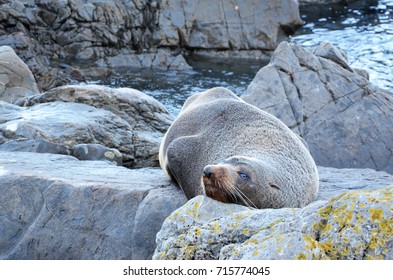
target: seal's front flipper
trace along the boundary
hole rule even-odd
[[[166,170],[168,174],[172,179],[175,182],[180,186],[188,199],[190,199],[198,195],[204,194],[204,191],[201,185],[201,180],[203,169],[205,165],[202,161],[206,156],[201,155],[202,151],[197,148],[201,146],[195,142],[200,141],[200,137],[196,136],[185,136],[176,139],[168,146],[166,154]],[[201,177],[195,179],[195,169],[200,169]]]

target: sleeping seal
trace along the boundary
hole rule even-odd
[[[263,208],[302,207],[313,201],[317,195],[319,183],[317,169],[314,161],[301,139],[277,118],[243,101],[230,91],[224,88],[214,88],[207,91],[193,95],[186,100],[179,115],[167,131],[160,145],[159,158],[161,167],[172,180],[180,186],[188,199],[200,194],[204,194],[212,198],[223,202],[243,204],[250,207]]]

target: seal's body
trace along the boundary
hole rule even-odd
[[[162,141],[159,154],[161,167],[182,189],[188,199],[200,194],[205,194],[219,201],[237,203],[259,208],[302,207],[313,201],[317,195],[318,187],[318,175],[315,163],[307,149],[298,136],[291,131],[288,127],[275,117],[243,101],[230,91],[223,88],[214,88],[205,92],[194,95],[187,99],[178,117],[169,128]]]

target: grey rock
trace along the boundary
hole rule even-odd
[[[152,259],[288,259],[393,259],[392,250],[392,218],[391,203],[393,192],[393,186],[386,187],[393,184],[393,176],[383,172],[356,169],[338,170],[331,168],[324,168],[320,170],[321,178],[325,176],[342,188],[324,192],[321,198],[330,200],[318,200],[302,208],[263,209],[259,210],[233,204],[226,204],[201,196],[196,197],[170,215],[165,221],[161,229],[157,234],[157,247]],[[320,184],[322,189],[333,187],[322,179]],[[379,177],[379,182],[375,186],[371,178]],[[349,188],[353,191],[341,192]],[[366,173],[372,174],[369,180]],[[350,179],[346,178],[346,174],[350,174]],[[356,181],[352,179],[358,176]],[[380,187],[384,183],[385,187]]]
[[[155,248],[155,237],[166,217],[187,201],[180,189],[169,182],[160,169],[150,168],[131,170],[100,161],[79,161],[71,156],[17,152],[0,152],[0,232],[0,259],[150,259]]]
[[[123,159],[126,166],[134,167],[151,166],[158,166],[158,148],[164,132],[168,129],[174,118],[165,108],[162,104],[155,99],[139,91],[128,88],[119,88],[115,89],[103,86],[91,85],[83,85],[79,86],[64,86],[55,88],[42,94],[20,99],[16,104],[23,106],[30,106],[53,102],[79,103],[107,110],[118,116],[129,124],[122,129],[129,131],[133,135],[128,141],[128,146],[132,145],[135,153],[130,159],[130,152],[126,152]],[[103,144],[109,148],[116,148],[123,154],[125,148],[120,148],[120,145],[110,144],[101,141],[100,144]],[[131,158],[136,158],[134,162],[129,162]],[[82,142],[77,142],[81,144],[89,144]]]
[[[116,149],[111,149],[99,144],[79,144],[74,146],[72,151],[72,155],[80,160],[101,160],[108,161],[116,165],[122,165],[122,154]]]
[[[342,168],[370,168],[393,173],[393,142],[387,139],[393,139],[393,99],[390,94],[370,84],[366,75],[350,67],[345,54],[340,50],[328,43],[322,44],[313,50],[307,50],[299,46],[283,42],[276,49],[269,64],[258,72],[242,98],[246,101],[274,115],[280,119],[294,131],[305,139],[312,155],[318,165]]]
[[[194,50],[211,50],[210,55],[215,57],[215,52],[242,50],[238,54],[254,58],[255,51],[265,52],[274,50],[280,41],[286,40],[302,23],[299,14],[297,0],[266,0],[262,1],[250,0],[235,2],[228,0],[215,1],[169,0],[152,1],[148,0],[119,1],[73,0],[43,1],[4,0],[0,4],[0,25],[3,31],[0,35],[0,45],[8,45],[14,48],[18,54],[29,66],[36,77],[41,90],[47,90],[68,82],[71,75],[61,69],[52,67],[49,62],[53,60],[74,61],[75,66],[82,70],[78,73],[86,74],[82,79],[89,77],[89,72],[85,70],[93,66],[115,67],[119,66],[134,67],[148,67],[175,70],[185,70],[190,69],[183,55]]]
[[[158,144],[159,140],[146,132],[145,133],[135,134],[131,126],[124,120],[118,116],[106,110],[92,107],[84,104],[57,102],[44,103],[29,107],[20,107],[11,105],[0,101],[0,108],[4,113],[0,114],[0,150],[7,151],[16,151],[37,152],[38,147],[43,141],[53,143],[52,145],[47,145],[51,150],[45,152],[51,152],[53,146],[60,147],[67,147],[71,150],[76,144],[100,144],[109,148],[117,149],[123,156],[123,166],[135,168],[135,167],[158,166]]]
[[[250,0],[235,2],[223,0],[212,2],[207,0],[197,1],[164,0],[161,4],[162,8],[159,13],[158,18],[158,23],[161,28],[154,33],[153,35],[160,45],[170,46],[177,45],[183,45],[189,48],[201,49],[254,50],[273,50],[279,42],[288,38],[287,36],[293,33],[294,30],[302,24],[299,14],[297,1],[260,1]]]
[[[318,166],[318,170],[320,186],[316,200],[322,200],[326,201],[349,191],[376,190],[393,184],[393,175],[382,171],[376,171],[372,169],[357,169],[345,168],[341,169],[335,168]]]
[[[379,188],[393,183],[393,176],[383,172],[368,170],[320,168],[321,188],[325,190],[317,199],[322,199],[302,209],[251,210],[243,206],[222,203],[206,198],[197,198],[178,210],[186,201],[184,194],[157,168],[147,168],[131,170],[101,161],[79,161],[73,157],[62,155],[0,151],[0,255],[0,259],[150,259],[156,246],[155,239],[158,231],[156,258],[265,258],[358,258],[359,254],[353,250],[346,256],[338,254],[347,238],[365,250],[359,252],[366,257],[379,257],[372,252],[383,252],[379,256],[393,258],[384,251],[391,243],[387,232],[383,228],[384,224],[391,231],[386,221],[391,219],[391,211],[384,211],[387,203],[391,209],[391,190]],[[349,225],[343,237],[337,234],[335,223],[346,222],[350,213],[360,221],[358,228],[371,235],[365,235],[365,242],[370,241],[372,249],[365,249],[361,240],[354,238]],[[280,255],[282,248],[289,248],[286,243],[297,240],[291,250]],[[339,245],[336,251],[328,252],[330,239]],[[269,246],[264,255],[253,255],[256,249]],[[379,235],[383,238],[379,243],[371,237],[380,229]],[[349,189],[354,190],[354,196],[341,193]],[[383,209],[381,217],[379,210],[371,213],[372,209]],[[183,248],[184,243],[193,244]],[[194,244],[195,240],[206,241]],[[264,238],[257,236],[260,231]],[[240,254],[230,254],[238,250]],[[374,193],[365,190],[375,189]],[[230,246],[237,246],[234,251]]]
[[[299,4],[304,5],[324,4],[330,4],[343,2],[346,3],[353,2],[356,0],[299,0]]]
[[[162,104],[152,97],[137,90],[129,88],[112,88],[104,86],[94,85],[70,85],[55,88],[44,93],[19,100],[16,104],[20,106],[32,106],[36,104],[53,102],[58,101],[65,102],[80,103],[107,110],[117,115],[126,121],[132,128],[132,130],[145,131],[165,132],[173,121],[174,117],[170,114]]]
[[[18,99],[22,97],[38,94],[39,92],[38,88],[33,75],[29,69],[25,64],[16,54],[12,48],[7,46],[0,46],[0,100],[12,103]]]

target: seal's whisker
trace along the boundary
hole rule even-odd
[[[239,197],[243,202],[246,206],[255,208],[259,208],[252,202],[252,200],[245,195],[240,189],[235,186],[234,188]],[[251,202],[251,206],[250,204]]]
[[[231,199],[234,203],[237,203],[238,199],[238,197],[236,194],[236,188],[231,176],[224,176],[223,184],[225,187],[226,192]]]
[[[224,183],[221,184],[221,182],[217,180],[216,182],[218,186],[221,191],[222,192],[226,194],[227,196],[231,196],[231,193],[230,192]]]

